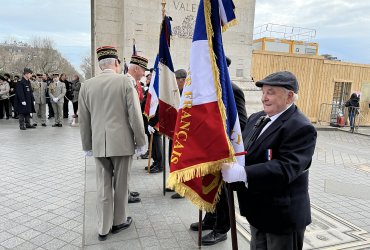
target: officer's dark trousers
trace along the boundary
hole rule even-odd
[[[49,118],[54,117],[54,111],[51,103],[50,102],[50,101],[47,102],[48,108],[48,112],[49,112],[48,116]]]
[[[2,119],[4,115],[4,111],[3,111],[5,107],[5,112],[6,118],[9,118],[10,117],[9,108],[9,99],[3,99],[1,100],[0,98],[0,119]]]
[[[226,185],[223,185],[222,189],[221,190],[220,200],[219,201],[216,205],[216,209],[215,213],[206,213],[206,214],[203,220],[204,220],[204,224],[210,225],[214,225],[214,226],[213,230],[218,233],[223,233],[221,234],[227,233],[230,229],[229,210],[228,201],[228,197]]]
[[[69,100],[65,98],[64,97],[63,112],[63,116],[64,118],[68,118],[69,112]]]
[[[162,136],[158,134],[154,134],[153,136],[152,153],[152,158],[155,164],[155,165],[160,166],[163,170],[163,163],[165,162],[162,162],[163,157],[162,154]],[[150,136],[148,136],[149,138],[149,143],[150,141]]]
[[[25,125],[27,126],[31,126],[30,121],[30,114],[19,114],[19,123],[20,127],[25,127]]]

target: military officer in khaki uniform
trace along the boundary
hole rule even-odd
[[[137,93],[128,77],[120,74],[121,68],[116,49],[110,46],[105,46],[97,49],[97,55],[102,73],[82,84],[80,91],[78,103],[80,130],[82,145],[85,155],[95,157],[96,167],[97,195],[98,240],[106,240],[109,232],[116,233],[131,226],[132,218],[128,216],[128,189],[129,175],[134,153],[140,154],[145,153],[145,137],[140,105]]]
[[[35,100],[35,110],[36,112],[34,116],[33,115],[34,126],[38,126],[37,125],[40,121],[42,126],[46,127],[46,99],[47,83],[43,81],[42,80],[42,74],[37,74],[37,76],[36,81],[31,81],[31,86],[33,91],[33,95]]]
[[[64,98],[66,91],[65,83],[59,80],[59,75],[54,73],[53,77],[53,81],[49,86],[49,95],[51,99],[52,106],[54,111],[55,123],[52,127],[62,127],[63,112],[63,108]]]

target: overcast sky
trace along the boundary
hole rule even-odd
[[[34,37],[48,37],[54,41],[55,48],[59,50],[65,58],[71,62],[74,67],[78,70],[83,57],[89,55],[91,39],[90,32],[90,0],[65,0],[61,1],[49,0],[3,0],[7,4],[3,4],[0,19],[0,41],[2,42],[10,38],[14,38],[28,43]]]
[[[255,26],[270,23],[307,28],[316,30],[316,36],[312,41],[319,43],[319,54],[331,54],[341,60],[346,61],[370,64],[370,0],[334,0],[330,1],[314,0],[256,0]],[[66,0],[62,1],[44,0],[6,0],[2,7],[2,12],[0,16],[0,42],[12,37],[27,42],[34,37],[48,37],[54,40],[56,48],[78,69],[83,56],[88,55],[90,51],[90,0]]]

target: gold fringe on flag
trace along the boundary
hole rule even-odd
[[[229,22],[223,25],[222,30],[222,32],[224,32],[230,28],[234,26],[238,25],[238,21],[235,19],[234,19]]]
[[[174,190],[179,194],[182,196],[186,196],[189,200],[201,210],[208,212],[214,213],[216,208],[216,205],[220,199],[221,189],[224,184],[223,181],[219,186],[217,191],[217,195],[216,195],[214,200],[213,203],[210,203],[205,201],[193,190],[186,185],[182,183],[178,183],[175,188]]]

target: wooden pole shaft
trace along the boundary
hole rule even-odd
[[[149,176],[150,174],[150,164],[152,155],[152,151],[153,137],[155,135],[151,134],[150,138],[149,147],[148,163],[147,169],[148,171]]]

